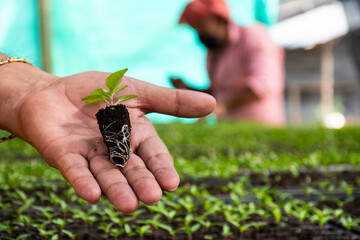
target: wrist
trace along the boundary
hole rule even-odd
[[[8,131],[18,136],[20,135],[19,112],[24,101],[34,93],[39,91],[50,85],[55,77],[31,65],[17,62],[12,62],[0,66],[0,128]],[[3,54],[0,54],[0,58],[8,57]]]

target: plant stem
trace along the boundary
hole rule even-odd
[[[320,226],[320,237],[323,238],[323,226]]]
[[[88,229],[88,233],[90,237],[91,235],[91,227],[89,223],[87,225]]]
[[[113,101],[112,98],[108,98],[111,100],[109,101],[106,99],[103,100],[108,104],[106,105],[113,105]]]
[[[60,227],[58,227],[58,239],[61,240],[62,240],[62,236]]]

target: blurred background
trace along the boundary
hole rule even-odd
[[[0,28],[0,51],[6,54],[27,59],[39,67],[58,76],[64,76],[90,70],[113,72],[122,68],[130,68],[127,75],[159,85],[170,87],[169,77],[182,76],[193,87],[203,89],[210,85],[205,66],[206,50],[198,41],[195,33],[190,27],[178,24],[178,19],[188,0],[119,1],[111,0],[100,1],[90,0],[0,0],[1,21]],[[360,122],[360,83],[359,76],[360,32],[360,4],[358,0],[337,1],[329,0],[227,0],[233,21],[245,27],[259,21],[266,26],[273,39],[286,50],[286,84],[285,93],[287,120],[289,124],[317,123],[324,112],[338,112],[345,116],[347,122]],[[151,113],[149,117],[153,122],[167,122],[177,118]]]

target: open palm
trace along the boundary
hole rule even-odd
[[[156,203],[162,197],[162,190],[171,191],[175,190],[179,183],[179,177],[174,167],[173,160],[166,147],[157,134],[151,122],[143,115],[150,112],[156,112],[185,117],[200,117],[212,112],[215,106],[215,101],[211,96],[201,93],[190,91],[170,89],[160,87],[128,77],[124,77],[123,84],[130,85],[121,94],[135,94],[140,97],[125,102],[130,114],[130,120],[132,125],[131,142],[132,153],[127,165],[121,170],[108,161],[108,153],[97,125],[95,114],[105,104],[101,103],[86,105],[79,100],[88,95],[96,88],[103,87],[108,73],[98,72],[87,72],[58,79],[48,87],[34,94],[25,101],[20,109],[20,126],[22,133],[22,138],[32,144],[40,153],[49,165],[58,169],[75,190],[80,197],[91,203],[97,202],[103,192],[117,209],[125,213],[136,211],[139,200],[147,204]]]

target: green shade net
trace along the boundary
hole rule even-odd
[[[1,0],[0,3],[0,52],[16,57],[23,58],[31,62],[36,66],[41,67],[40,46],[38,15],[36,0]]]
[[[168,76],[178,76],[186,80],[189,85],[202,89],[207,88],[209,83],[205,66],[206,53],[204,48],[198,43],[195,32],[186,26],[177,24],[178,19],[188,0],[155,0],[151,1],[143,0],[128,1],[110,0],[99,1],[93,0],[52,0],[50,5],[51,47],[53,74],[60,76],[64,76],[85,71],[102,71],[113,72],[123,68],[129,68],[127,75],[159,85],[170,87]],[[0,45],[1,49],[5,49],[10,54],[26,58],[38,65],[40,64],[36,1],[15,0],[1,0],[0,5],[1,12],[7,13],[7,9],[11,8],[15,13],[7,18],[6,30],[2,23]],[[228,0],[234,22],[244,25],[249,25],[257,20],[271,26],[276,20],[278,0]],[[149,117],[158,122],[171,120],[173,118],[157,114]]]

